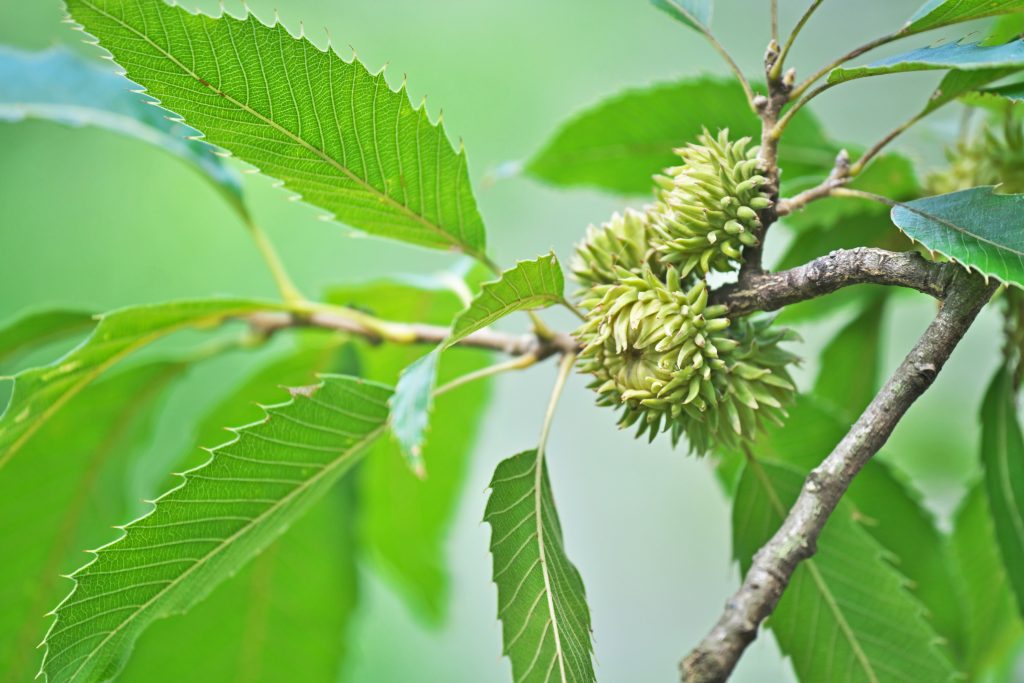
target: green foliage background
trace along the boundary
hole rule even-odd
[[[269,19],[276,3],[293,31],[302,19],[308,34],[321,43],[325,25],[338,45],[352,44],[371,68],[386,63],[393,84],[408,72],[414,99],[427,94],[433,115],[443,103],[447,129],[465,140],[494,257],[508,265],[552,248],[565,255],[588,223],[602,220],[625,203],[590,191],[558,191],[523,178],[481,182],[507,160],[524,159],[538,148],[568,114],[624,88],[723,68],[698,35],[681,29],[642,0],[524,0],[520,2],[361,0],[343,2],[249,0],[254,11]],[[240,223],[208,185],[166,154],[109,133],[30,123],[0,127],[0,320],[36,303],[64,303],[105,310],[128,304],[214,294],[273,296],[273,285]],[[567,394],[548,450],[570,556],[584,570],[599,652],[599,675],[604,681],[671,680],[682,649],[702,636],[738,579],[730,557],[729,505],[706,464],[671,451],[665,441],[649,447],[618,431],[576,377]],[[551,373],[540,370],[499,380],[448,547],[453,581],[447,624],[428,629],[386,585],[366,575],[351,673],[354,681],[422,680],[423,672],[453,683],[507,678],[490,574],[483,491],[497,461],[535,443],[530,425],[540,425],[544,401],[523,398],[546,395]],[[990,309],[973,329],[936,384],[899,427],[884,457],[919,483],[946,517],[978,472],[976,407],[997,360],[997,320]],[[425,272],[448,265],[452,257],[351,235],[337,225],[315,222],[313,209],[287,202],[267,178],[247,177],[245,186],[256,216],[275,240],[300,286],[310,293],[396,271]],[[814,104],[832,137],[867,144],[918,109],[941,76],[925,74],[864,81]],[[174,392],[157,426],[150,478],[161,476],[160,457],[173,458],[188,448],[188,430],[245,375],[253,354],[234,353],[194,368]],[[806,70],[889,27],[896,27],[920,5],[919,0],[826,3],[793,56]],[[58,0],[0,4],[0,43],[35,49],[78,38],[61,27]],[[767,2],[719,0],[715,30],[746,70],[755,71],[767,36]],[[881,321],[888,334],[885,370],[891,369],[933,312],[934,303],[924,297],[897,295]],[[772,638],[763,636],[740,665],[735,681],[792,680]],[[938,130],[956,125],[952,109],[927,122],[901,143],[903,151],[936,162]],[[842,313],[823,323],[802,328],[808,358],[850,315]],[[782,0],[784,27],[806,3]],[[808,387],[818,369],[810,362],[799,379]],[[214,12],[215,1],[189,2]]]

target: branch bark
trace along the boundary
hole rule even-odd
[[[730,317],[738,317],[757,311],[772,311],[794,303],[819,297],[844,287],[860,284],[878,284],[911,288],[937,298],[944,297],[956,273],[965,270],[954,263],[935,263],[914,252],[895,252],[874,248],[861,247],[847,250],[838,250],[791,269],[773,273],[753,272],[741,277],[737,283],[725,285],[712,292],[711,301],[728,306]]]
[[[708,635],[680,664],[684,683],[720,683],[728,678],[745,649],[756,636],[760,625],[774,610],[799,563],[815,555],[817,538],[855,476],[888,439],[897,424],[917,398],[928,389],[956,346],[997,287],[958,267],[947,280],[942,294],[944,301],[936,317],[892,376],[846,435],[825,460],[809,474],[798,498],[780,528],[768,543],[758,551],[740,589],[727,601],[724,613]]]

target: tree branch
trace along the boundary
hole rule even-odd
[[[376,320],[373,325],[365,322],[360,315],[350,316],[347,309],[313,311],[308,314],[297,314],[284,312],[266,312],[251,315],[245,318],[256,332],[269,335],[284,329],[304,327],[331,330],[361,337],[375,344],[385,342],[434,345],[440,344],[449,337],[450,331],[447,327],[419,324],[410,324]],[[472,334],[458,342],[459,346],[497,351],[512,356],[534,355],[538,362],[556,354],[575,353],[579,346],[569,334],[555,333],[549,338],[533,334],[515,335],[484,329]]]
[[[950,355],[997,286],[959,268],[945,286],[945,300],[937,316],[896,371],[842,440],[822,463],[809,474],[798,498],[780,528],[768,543],[758,551],[739,591],[727,601],[724,613],[709,634],[681,663],[682,680],[688,683],[720,683],[728,678],[745,649],[756,636],[760,623],[773,612],[799,563],[813,556],[819,535],[855,476],[888,439],[896,425],[917,398],[929,388]]]
[[[771,273],[750,273],[735,283],[722,286],[711,293],[712,303],[727,305],[730,317],[739,317],[757,311],[773,311],[788,305],[819,297],[845,287],[860,284],[877,284],[910,288],[940,299],[944,298],[957,272],[963,272],[963,268],[955,264],[928,261],[916,252],[894,252],[875,248],[862,247],[846,250],[838,250],[792,269]]]

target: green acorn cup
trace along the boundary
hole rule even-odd
[[[743,246],[757,246],[760,221],[756,212],[771,206],[771,200],[764,188],[768,180],[759,173],[758,147],[749,148],[750,137],[730,142],[727,130],[721,131],[716,139],[705,130],[696,143],[675,151],[684,163],[665,170],[665,175],[654,177],[660,189],[659,201],[650,212],[654,236],[653,244],[661,261],[676,266],[684,277],[694,271],[705,274],[711,271],[731,271],[740,260]]]
[[[946,169],[928,176],[925,183],[929,193],[943,194],[985,185],[1000,185],[999,192],[1014,194],[1024,192],[1024,131],[1019,123],[1008,123],[1000,135],[989,128],[985,128],[972,141],[960,143],[946,154],[949,165]]]
[[[637,437],[645,435],[652,440],[659,433],[669,430],[674,445],[685,435],[692,450],[702,454],[717,446],[734,447],[740,439],[750,439],[766,421],[780,421],[795,389],[785,367],[796,359],[776,346],[788,335],[767,330],[767,322],[738,321],[737,334],[729,334],[730,323],[724,306],[709,306],[707,285],[702,279],[685,290],[675,267],[669,267],[663,280],[648,268],[637,274],[618,268],[618,283],[598,285],[588,289],[581,304],[588,314],[585,322],[575,334],[584,347],[580,357],[580,370],[595,375],[591,386],[599,395],[598,404],[623,407],[620,427],[638,426]]]
[[[588,228],[585,240],[577,246],[571,269],[576,279],[586,287],[605,284],[613,284],[618,281],[617,269],[621,268],[634,273],[640,273],[645,265],[662,275],[665,271],[653,259],[654,252],[650,245],[652,235],[648,217],[645,213],[628,208],[623,214],[615,213],[609,221],[598,227],[592,225]]]

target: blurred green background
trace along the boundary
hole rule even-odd
[[[322,43],[326,26],[337,45],[351,44],[371,70],[386,63],[393,83],[407,73],[414,100],[425,94],[434,115],[443,107],[448,132],[465,141],[493,253],[503,265],[553,249],[565,258],[588,223],[601,221],[627,200],[584,191],[557,191],[523,178],[484,182],[501,163],[529,156],[567,115],[621,89],[703,72],[725,73],[716,55],[699,38],[640,0],[521,0],[512,3],[495,0],[292,0],[277,5],[284,23]],[[31,306],[63,302],[100,311],[127,304],[215,294],[274,296],[273,285],[242,226],[206,183],[162,152],[106,132],[30,123],[0,126],[0,320]],[[675,680],[676,661],[706,631],[737,584],[738,571],[730,559],[729,506],[707,463],[673,452],[664,439],[649,447],[616,430],[612,414],[595,408],[582,378],[575,378],[559,412],[550,447],[551,474],[570,554],[583,573],[592,610],[599,678],[609,683]],[[553,374],[551,364],[499,381],[448,546],[454,586],[448,623],[429,630],[378,580],[366,576],[351,681],[510,681],[509,665],[502,659],[486,526],[481,524],[486,485],[496,462],[533,444]],[[917,404],[895,434],[885,457],[912,478],[944,520],[977,472],[977,405],[998,357],[998,321],[990,311],[982,316],[928,395]],[[301,288],[309,293],[394,272],[429,272],[449,265],[452,257],[354,235],[342,226],[315,221],[313,209],[291,202],[264,177],[246,176],[246,189],[256,217],[273,238]],[[868,79],[824,95],[814,109],[837,140],[868,144],[920,107],[939,78],[926,75]],[[844,50],[900,26],[922,0],[827,1],[794,51],[793,62],[804,75]],[[154,456],[179,453],[187,429],[253,361],[250,355],[234,354],[198,369],[176,391],[163,415]],[[57,0],[0,2],[0,42],[32,50],[80,39],[59,22],[63,13]],[[718,0],[715,31],[745,69],[756,74],[767,38],[768,0]],[[889,308],[887,369],[894,367],[935,310],[931,299],[903,295]],[[897,146],[922,164],[935,163],[958,115],[952,109],[926,122]],[[757,639],[734,678],[740,682],[793,680],[770,635]],[[800,329],[807,341],[798,351],[808,359],[800,376],[805,387],[818,369],[813,359],[828,334],[846,321],[841,317]],[[781,0],[784,30],[792,25],[807,0]],[[249,0],[257,15],[272,18],[273,0]],[[931,34],[894,47],[905,50],[943,37]],[[778,253],[786,236],[777,230],[771,252]],[[572,320],[549,314],[550,321],[568,328]],[[189,3],[214,12],[216,2]],[[981,27],[966,25],[954,37]]]

